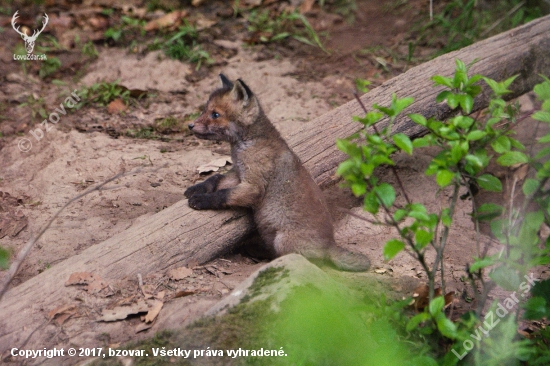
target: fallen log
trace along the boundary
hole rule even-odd
[[[88,271],[109,279],[117,279],[160,271],[176,265],[185,265],[191,262],[204,263],[235,247],[251,232],[253,225],[249,216],[244,210],[216,211],[194,211],[187,206],[187,200],[183,200],[150,217],[145,223],[137,225],[60,263],[7,292],[0,304],[0,353],[23,344],[31,333],[43,322],[46,314],[61,301],[74,295],[73,289],[63,286],[72,272]],[[550,15],[530,23],[420,65],[389,81],[361,97],[366,107],[376,103],[384,105],[390,102],[392,92],[401,97],[414,96],[415,102],[404,112],[444,118],[452,113],[445,105],[435,103],[435,97],[441,89],[433,88],[430,78],[433,74],[452,75],[454,71],[454,59],[459,58],[467,63],[479,59],[470,72],[480,73],[499,81],[515,74],[520,75],[512,86],[513,92],[508,98],[515,97],[531,90],[540,79],[539,74],[550,74]],[[300,132],[289,139],[289,144],[296,151],[319,185],[329,185],[335,181],[334,172],[338,164],[346,157],[335,148],[334,140],[356,133],[360,125],[352,120],[351,116],[364,114],[357,103],[352,101],[308,123],[303,123]],[[422,129],[403,116],[395,122],[395,130],[413,137],[423,134]],[[41,330],[34,335],[25,348],[37,349],[54,345],[49,332]],[[476,98],[474,109],[486,107],[488,95],[482,95]]]

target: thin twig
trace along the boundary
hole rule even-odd
[[[64,206],[60,208],[41,230],[39,231],[37,236],[30,238],[11,265],[3,281],[0,286],[0,302],[8,287],[25,259],[34,245],[40,238],[50,227],[55,220],[67,206],[85,196],[95,191],[101,191],[105,185],[119,178],[129,175],[138,173],[143,170],[143,166],[125,172],[124,170],[103,182],[79,194],[68,201]],[[151,173],[159,170],[162,168],[168,166],[165,163],[164,165],[150,170]]]
[[[356,218],[374,225],[390,226],[394,226],[392,224],[379,221],[375,221],[367,218],[360,215],[356,214],[350,210],[342,207],[337,207],[337,209],[341,211],[346,213],[348,215],[352,216]]]

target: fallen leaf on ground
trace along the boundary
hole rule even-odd
[[[223,158],[216,159],[206,164],[199,166],[198,169],[199,174],[207,173],[211,172],[215,172],[219,170],[219,168],[225,166],[227,163],[232,164],[232,161],[230,157],[221,157]]]
[[[312,8],[315,1],[316,0],[304,0],[300,5],[300,13],[303,14],[308,12],[311,11]]]
[[[145,317],[145,321],[146,323],[150,323],[154,321],[160,312],[163,306],[163,302],[161,301],[155,300],[151,308]]]
[[[51,310],[48,314],[48,320],[52,320],[53,319],[57,316],[66,312],[68,312],[76,309],[76,305],[72,304],[70,305],[62,305],[56,308]]]
[[[116,99],[109,103],[108,108],[108,113],[113,114],[118,114],[125,111],[127,107],[123,101],[119,98]]]
[[[172,269],[168,271],[168,275],[171,279],[176,280],[180,280],[190,276],[193,274],[193,270],[190,269],[186,267],[181,267],[173,269]]]
[[[108,283],[99,276],[89,272],[76,272],[71,274],[68,280],[66,281],[65,286],[78,285],[86,285],[84,289],[91,294],[95,294],[99,292],[108,286]]]
[[[144,31],[151,31],[172,26],[176,26],[181,22],[181,18],[187,16],[187,11],[183,10],[176,10],[161,17],[150,21],[144,26]]]
[[[138,300],[137,302],[132,304],[128,306],[117,306],[112,309],[102,309],[102,315],[96,320],[101,321],[110,322],[125,319],[129,315],[144,313],[149,311],[149,307],[147,303],[143,300]]]

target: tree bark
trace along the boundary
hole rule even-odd
[[[137,225],[60,263],[7,292],[0,304],[0,353],[22,344],[38,325],[44,322],[45,314],[65,299],[73,298],[75,289],[63,286],[71,273],[89,271],[108,279],[118,279],[165,269],[175,265],[182,266],[191,262],[204,263],[235,247],[253,228],[251,217],[243,210],[213,211],[195,211],[189,208],[185,199],[149,218],[145,223]],[[550,15],[530,23],[420,65],[392,79],[361,97],[364,104],[369,107],[374,103],[389,105],[392,93],[396,93],[398,97],[413,96],[416,100],[395,123],[394,132],[402,132],[411,137],[420,136],[425,131],[405,117],[407,113],[420,113],[427,117],[433,116],[442,119],[453,114],[445,105],[435,103],[435,97],[443,88],[433,88],[430,77],[436,74],[452,76],[455,65],[454,59],[458,58],[467,63],[478,60],[471,69],[471,73],[479,73],[497,80],[520,74],[512,86],[513,93],[505,96],[509,99],[530,91],[541,79],[539,74],[550,75]],[[289,143],[321,186],[331,185],[336,179],[334,173],[337,166],[346,157],[335,148],[335,139],[346,137],[358,131],[361,125],[352,121],[352,116],[364,115],[356,100],[350,102],[308,123],[303,123],[300,132],[289,139]],[[25,347],[31,349],[49,347],[48,332],[37,332]],[[485,108],[490,94],[485,90],[476,100],[474,109]]]

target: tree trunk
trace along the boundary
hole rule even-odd
[[[108,279],[117,279],[165,269],[175,265],[182,266],[191,262],[204,263],[235,247],[251,231],[253,226],[250,216],[243,210],[213,211],[195,211],[189,208],[185,199],[151,217],[144,223],[133,227],[68,259],[7,292],[0,304],[0,353],[14,347],[20,347],[28,336],[44,321],[45,314],[64,300],[73,297],[75,289],[63,286],[72,272],[90,271]],[[435,97],[443,88],[432,88],[431,76],[438,74],[449,76],[453,74],[455,65],[454,59],[458,58],[467,63],[479,60],[470,70],[500,81],[518,73],[520,75],[512,85],[513,93],[505,97],[512,98],[529,91],[541,80],[539,74],[550,75],[550,15],[520,27],[415,67],[362,96],[362,100],[368,108],[374,103],[385,105],[390,104],[392,92],[400,97],[413,96],[416,101],[404,112],[409,113],[420,113],[427,117],[434,116],[441,119],[453,113],[445,105],[435,103]],[[334,172],[337,166],[346,156],[335,148],[335,139],[346,137],[358,131],[361,125],[352,121],[352,116],[364,115],[356,100],[350,102],[310,122],[302,124],[302,129],[288,141],[290,145],[302,160],[317,182],[323,186],[335,182]],[[424,130],[404,116],[395,122],[395,132],[402,132],[412,137],[421,135]],[[24,348],[39,349],[49,345],[48,332],[39,331]],[[475,110],[486,107],[489,93],[485,90],[475,101]],[[205,229],[213,235],[203,235]]]

